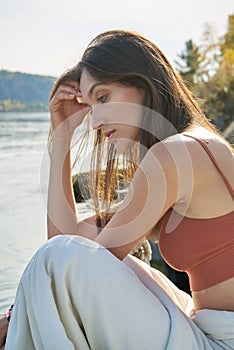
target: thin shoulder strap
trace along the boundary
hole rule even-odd
[[[226,177],[220,168],[218,163],[214,156],[208,147],[205,142],[198,138],[188,134],[184,134],[183,132],[183,136],[184,135],[191,138],[195,139],[203,148],[209,156],[212,161],[216,167],[223,179],[227,187],[227,188],[231,195],[234,200],[234,190]]]

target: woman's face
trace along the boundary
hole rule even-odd
[[[145,93],[143,89],[123,85],[119,83],[111,83],[105,84],[98,81],[91,77],[85,69],[82,73],[80,81],[80,89],[83,101],[83,102],[91,107],[92,115],[92,127],[95,129],[101,129],[109,142],[114,144],[117,152],[123,152],[133,145],[139,138],[139,134],[142,117],[142,104]]]

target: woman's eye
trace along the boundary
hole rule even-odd
[[[106,101],[107,97],[106,95],[103,95],[98,98],[97,99],[99,102],[104,103]]]

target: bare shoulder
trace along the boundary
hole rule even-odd
[[[167,138],[155,144],[150,148],[149,152],[155,157],[159,160],[163,167],[169,167],[171,168],[176,167],[177,171],[181,170],[185,170],[191,167],[192,162],[191,159],[196,156],[197,147],[193,144],[195,144],[194,140],[186,136],[181,133],[178,133]]]
[[[170,158],[175,166],[178,180],[181,185],[181,190],[179,198],[177,201],[183,204],[191,199],[191,194],[193,195],[191,205],[191,209],[195,202],[196,193],[200,193],[197,202],[200,202],[202,188],[205,197],[203,201],[207,198],[211,198],[216,192],[216,196],[220,196],[220,190],[224,195],[226,188],[223,179],[220,175],[220,170],[234,189],[234,155],[230,145],[220,136],[203,128],[198,127],[188,132],[171,136],[159,143],[153,146],[151,152],[155,154],[162,164],[167,166],[171,175],[173,167],[169,168]],[[197,216],[197,208],[194,215]],[[223,195],[225,198],[230,196]]]
[[[160,160],[162,161],[166,161],[170,160],[171,156],[173,159],[176,154],[177,156],[178,157],[182,157],[183,152],[181,152],[184,148],[184,153],[186,150],[186,145],[190,140],[187,138],[182,134],[177,134],[169,137],[155,144],[150,148],[149,152]]]
[[[206,128],[197,126],[190,130],[181,134],[183,138],[184,142],[186,142],[192,146],[190,147],[196,147],[196,146],[199,142],[205,144],[207,149],[208,149],[215,154],[217,153],[217,157],[220,152],[224,152],[232,158],[234,157],[234,155],[233,150],[231,146],[222,136],[207,129]]]
[[[196,164],[200,164],[204,161],[208,161],[202,165],[205,169],[205,164],[208,168],[212,164],[211,157],[213,160],[222,171],[230,180],[234,184],[234,153],[231,145],[227,142],[221,136],[206,129],[201,127],[197,127],[192,131],[186,133],[183,137],[184,138],[191,156]]]

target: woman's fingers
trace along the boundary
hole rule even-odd
[[[52,99],[50,103],[53,104],[53,102],[57,102],[63,100],[72,100],[75,96],[80,97],[81,93],[74,88],[70,86],[62,85],[57,89],[57,90]]]
[[[74,93],[64,92],[59,92],[57,93],[56,93],[50,102],[50,104],[51,106],[56,103],[66,100],[73,100],[76,95]]]
[[[66,134],[71,135],[74,129],[82,123],[84,116],[88,113],[89,109],[83,102],[80,91],[78,85],[68,84],[60,85],[51,100],[49,104],[49,109],[50,107],[52,125],[54,130],[58,128],[57,133],[64,135]]]
[[[61,84],[63,85],[59,85],[59,86],[55,92],[53,97],[57,96],[58,95],[62,92],[62,93],[73,94],[79,96],[81,96],[81,93],[78,85],[66,84]]]

